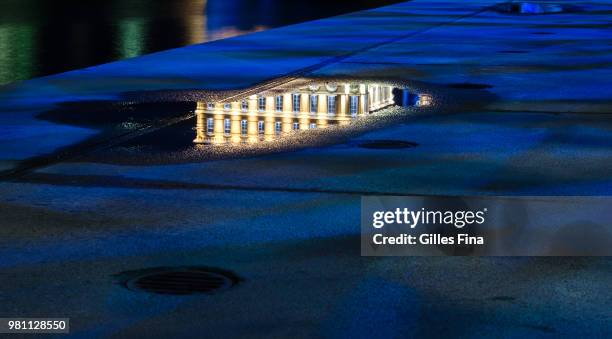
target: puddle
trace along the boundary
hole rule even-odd
[[[187,102],[138,102],[124,101],[120,102],[112,101],[101,101],[77,102],[60,103],[57,109],[41,113],[36,118],[51,121],[56,123],[103,130],[123,130],[127,131],[132,130],[155,123],[157,121],[174,117],[177,112],[187,112],[193,109],[193,103]]]
[[[514,2],[512,3],[504,3],[496,6],[496,11],[507,14],[528,15],[553,14],[568,12],[574,12],[578,10],[577,7],[572,5],[548,2]]]
[[[62,161],[89,162],[140,165],[183,163],[261,155],[345,143],[353,138],[370,131],[409,121],[422,114],[441,114],[478,109],[493,100],[494,96],[483,85],[463,84],[457,86],[437,85],[392,78],[345,77],[303,78],[284,78],[249,88],[213,91],[194,90],[137,92],[124,93],[121,100],[114,102],[86,102],[64,103],[54,110],[42,114],[37,117],[57,123],[95,128],[101,132],[95,137],[42,158],[30,159],[21,166],[25,171]]]
[[[198,102],[196,111],[195,138],[193,142],[197,144],[250,144],[264,142],[272,142],[296,134],[318,129],[349,126],[353,121],[376,113],[390,107],[428,107],[432,105],[432,95],[425,93],[415,93],[412,89],[395,87],[388,83],[349,81],[322,81],[299,79],[271,89],[247,96],[239,96],[229,100],[214,102]]]

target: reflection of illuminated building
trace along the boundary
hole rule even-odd
[[[234,143],[266,141],[274,140],[279,136],[293,131],[323,128],[333,125],[346,125],[353,119],[394,104],[393,88],[387,85],[356,83],[333,84],[329,83],[302,83],[302,86],[286,87],[279,87],[233,101],[224,101],[213,103],[198,102],[196,112],[196,137],[194,143]]]
[[[416,102],[416,106],[427,106],[431,105],[432,101],[432,99],[431,95],[425,94],[423,94],[418,96],[418,100]]]

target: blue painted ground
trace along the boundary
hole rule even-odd
[[[373,130],[336,144],[246,158],[209,161],[168,161],[152,165],[118,163],[97,157],[99,153],[41,166],[0,184],[0,279],[1,316],[71,316],[73,336],[160,337],[201,334],[210,337],[387,337],[413,335],[463,337],[490,336],[509,337],[522,336],[605,337],[611,334],[610,306],[611,262],[608,258],[368,258],[359,256],[359,197],[364,193],[471,195],[610,195],[612,191],[612,36],[609,25],[612,3],[605,1],[581,2],[579,12],[526,16],[501,13],[488,8],[498,1],[416,1],[150,55],[143,57],[0,87],[0,170],[20,167],[35,155],[51,154],[101,132],[100,128],[37,119],[37,115],[69,103],[121,99],[126,93],[162,90],[217,90],[243,88],[308,68],[317,76],[394,77],[437,88],[465,84],[479,87],[493,99],[476,106],[455,105],[452,114],[419,116],[390,127]],[[162,265],[204,265],[229,268],[245,278],[243,285],[213,297],[173,297],[134,293],[117,285],[113,273]],[[378,150],[353,147],[358,140],[395,139],[418,142],[418,148]],[[476,91],[457,89],[449,97],[471,96]],[[92,105],[81,114],[98,114]]]

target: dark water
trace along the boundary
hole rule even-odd
[[[0,84],[76,69],[162,50],[229,37],[251,32],[398,2],[400,0],[355,0],[351,1],[331,0],[166,0],[0,0]]]

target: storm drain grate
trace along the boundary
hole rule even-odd
[[[151,293],[171,295],[210,294],[218,293],[228,289],[237,284],[241,279],[231,272],[219,269],[206,267],[176,267],[172,268],[164,267],[159,268],[147,269],[139,271],[125,272],[119,275],[124,276],[123,285],[127,288],[134,291],[142,291]]]
[[[399,140],[368,140],[370,141],[365,141],[358,144],[357,146],[361,148],[372,149],[397,149],[410,148],[418,146],[418,144],[414,142]]]

